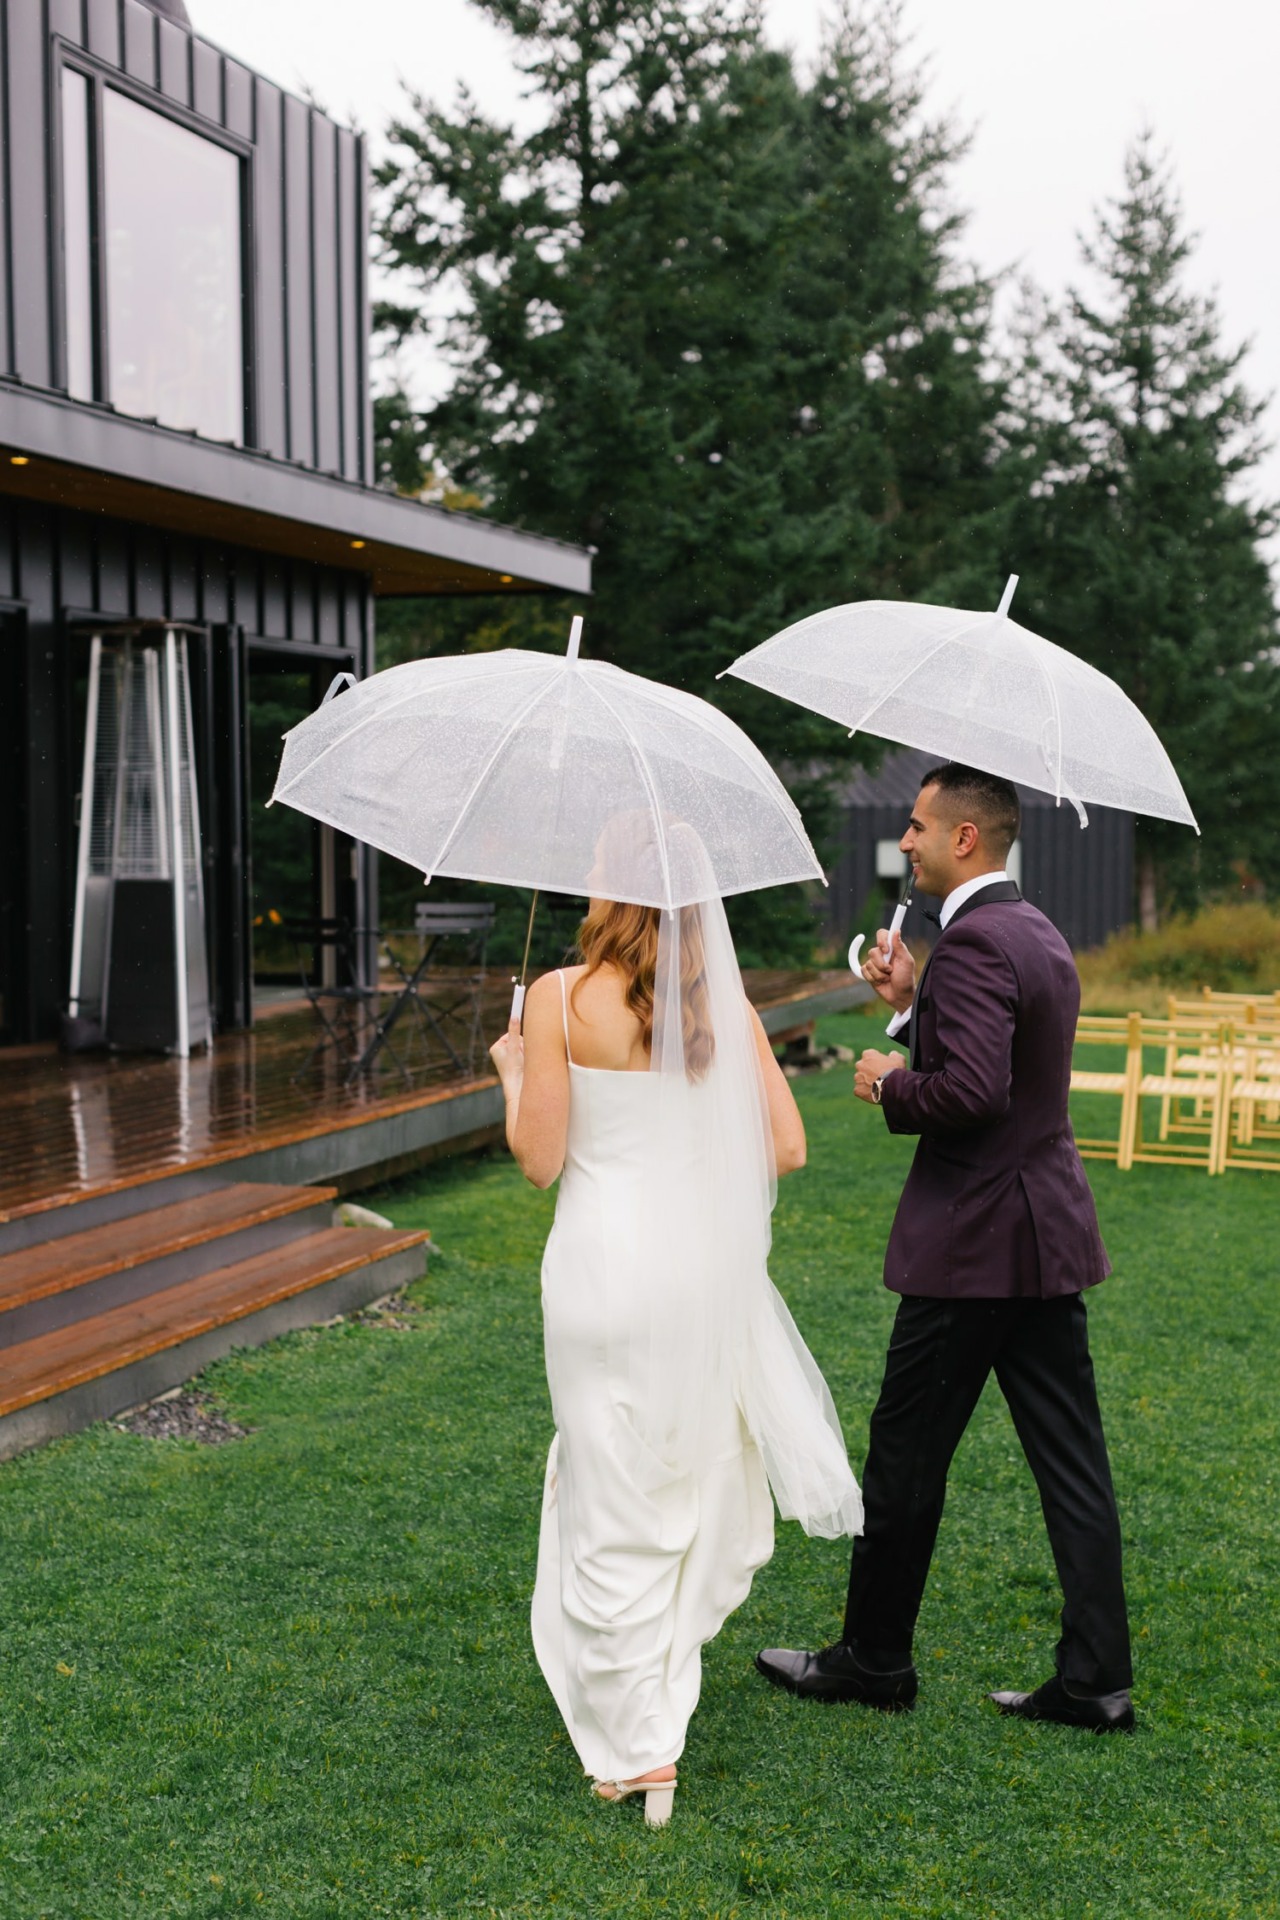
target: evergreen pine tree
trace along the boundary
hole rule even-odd
[[[1145,134],[1127,154],[1122,197],[1103,214],[1083,252],[1099,290],[1093,299],[1074,293],[1056,322],[1038,317],[1024,329],[1024,359],[1012,391],[1022,407],[1008,462],[1015,492],[1008,546],[1023,576],[1018,599],[1027,623],[1067,646],[1116,679],[1148,716],[1168,750],[1199,820],[1203,839],[1161,821],[1138,822],[1138,902],[1141,924],[1153,929],[1160,907],[1183,908],[1252,876],[1280,885],[1280,677],[1274,593],[1262,543],[1277,525],[1274,509],[1250,501],[1245,484],[1262,451],[1258,428],[1262,407],[1238,378],[1246,348],[1225,349],[1214,303],[1187,290],[1183,271],[1192,250],[1169,169]]]

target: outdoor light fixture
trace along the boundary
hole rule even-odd
[[[16,466],[24,466],[29,464],[29,457],[24,455],[15,454],[10,457],[10,463]]]
[[[363,539],[354,539],[350,542],[352,549],[356,550],[363,549],[366,543]]]
[[[513,576],[506,574],[502,574],[500,578],[501,584],[511,584]]]

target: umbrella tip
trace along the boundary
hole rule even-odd
[[[1006,616],[1020,577],[1016,574],[1011,574],[1008,579],[997,610],[997,616]]]
[[[583,624],[583,616],[574,616],[571,622],[570,634],[566,658],[571,661],[576,660],[579,656]]]

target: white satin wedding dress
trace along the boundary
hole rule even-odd
[[[556,1430],[546,1469],[532,1623],[535,1653],[586,1772],[598,1779],[633,1778],[678,1759],[700,1690],[702,1648],[744,1598],[774,1545],[770,1479],[781,1508],[817,1533],[853,1533],[862,1511],[829,1396],[762,1264],[715,1206],[718,1158],[735,1128],[722,1104],[734,1051],[721,1001],[718,1069],[699,1082],[669,1072],[592,1070],[573,1063],[565,1009],[570,1088],[566,1157],[541,1275],[546,1364]],[[746,1013],[735,961],[732,992]]]

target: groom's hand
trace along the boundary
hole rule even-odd
[[[876,1080],[902,1067],[905,1063],[902,1055],[897,1053],[887,1054],[868,1048],[859,1058],[855,1071],[855,1093],[857,1097],[869,1103],[875,1104],[873,1090]]]
[[[894,937],[891,957],[886,961],[885,954],[890,937],[888,929],[879,929],[876,938],[876,943],[865,955],[862,968],[863,976],[878,995],[896,1012],[905,1012],[913,1003],[915,988],[915,962],[900,935]]]

